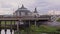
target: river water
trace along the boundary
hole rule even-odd
[[[8,34],[11,34],[9,29],[8,28],[6,33]],[[1,29],[1,34],[5,34],[4,28],[2,31]],[[14,34],[14,29],[12,33],[13,34]]]
[[[45,22],[50,26],[59,26],[60,24],[60,22]],[[7,29],[7,34],[11,34],[9,29]],[[1,30],[1,34],[5,34],[5,31],[3,30]],[[13,34],[14,34],[14,29],[12,33]]]

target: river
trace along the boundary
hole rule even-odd
[[[6,33],[8,34],[11,34],[9,29],[8,28]],[[5,34],[5,31],[3,30],[1,30],[1,34]],[[11,33],[14,34],[14,31]]]
[[[59,26],[60,24],[60,22],[47,22],[48,25],[53,26]],[[7,29],[7,34],[11,34],[9,29]],[[5,34],[4,30],[1,30],[1,34]],[[12,33],[13,34],[14,34],[14,29]]]

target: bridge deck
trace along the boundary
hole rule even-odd
[[[49,18],[26,18],[14,17],[2,17],[4,18],[0,18],[0,20],[49,20]]]
[[[50,20],[50,18],[46,18],[34,17],[0,17],[0,21],[9,21],[7,20],[12,21],[16,21],[19,20],[17,21],[22,20]],[[1,23],[0,28],[3,29],[5,28],[10,29],[11,27],[11,23],[10,25],[6,25],[6,28],[4,24],[3,26]],[[16,29],[17,25],[12,25],[12,29]]]

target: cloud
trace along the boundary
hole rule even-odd
[[[29,10],[33,11],[36,6],[38,11],[39,12],[43,14],[43,11],[46,15],[47,11],[52,10],[60,10],[60,0],[0,0],[0,12],[2,12],[2,11],[7,13],[8,9],[9,10],[11,14],[12,13],[14,8],[14,12],[18,7],[19,4],[20,8],[22,4],[25,4],[23,5],[29,9]],[[3,12],[2,14],[4,14]],[[2,10],[1,11],[1,9],[2,9]]]
[[[37,1],[37,6],[39,11],[40,10],[41,13],[43,14],[43,11],[46,15],[47,11],[50,11],[50,10],[57,10],[57,11],[60,10],[60,0],[39,0],[39,1]],[[39,9],[40,8],[40,9]]]

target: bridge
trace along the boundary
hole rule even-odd
[[[1,34],[1,30],[4,29],[5,29],[5,34],[6,34],[8,28],[9,29],[10,29],[11,34],[12,34],[12,30],[19,32],[17,33],[19,34],[20,29],[21,30],[24,29],[24,26],[25,28],[30,27],[31,24],[37,26],[38,24],[38,26],[44,22],[49,21],[50,21],[51,16],[50,18],[50,16],[46,16],[34,17],[28,16],[24,17],[26,16],[22,17],[15,16],[13,17],[2,17],[4,16],[0,17],[0,34]],[[41,22],[41,23],[40,24],[40,22]],[[15,33],[15,32],[14,31],[14,33]]]

